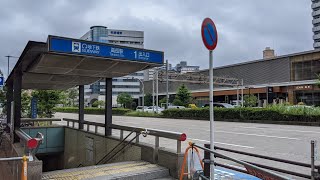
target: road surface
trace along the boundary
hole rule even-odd
[[[265,124],[229,122],[215,122],[215,145],[227,148],[274,157],[290,160],[308,163],[310,164],[311,160],[310,154],[311,150],[310,145],[310,140],[319,140],[320,131],[320,127],[319,127]],[[113,123],[118,125],[133,126],[180,132],[183,132],[187,134],[187,140],[183,145],[184,150],[187,146],[187,142],[189,140],[201,145],[205,143],[209,143],[210,135],[209,121],[174,119],[139,117],[113,116]],[[283,165],[269,161],[238,155],[227,153],[229,155],[241,159],[253,161],[258,163],[280,167],[285,167],[291,170],[310,174],[308,169],[299,168],[295,166],[287,165]],[[176,150],[176,142],[168,139],[160,139],[160,146]],[[104,123],[104,115],[85,115],[85,120]],[[77,119],[79,115],[68,113],[56,113],[54,117],[61,118],[72,118]],[[153,143],[154,139],[150,137],[145,138],[141,137],[139,141]],[[119,132],[114,129],[113,134],[118,136]],[[318,160],[316,164],[320,163]]]

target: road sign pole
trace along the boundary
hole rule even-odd
[[[209,52],[209,79],[210,79],[209,83],[209,88],[210,94],[209,92],[210,104],[210,148],[213,152],[214,150],[214,119],[213,102],[213,54],[211,49]],[[210,155],[211,162],[210,167],[210,179],[213,180],[214,178],[214,155],[212,152]]]
[[[210,149],[213,153],[214,149],[214,118],[213,97],[213,52],[212,52],[216,47],[218,40],[218,35],[215,24],[214,23],[210,18],[205,18],[202,23],[201,30],[202,39],[205,46],[209,51],[209,92],[210,112]],[[210,180],[214,180],[214,155],[212,152],[210,155],[210,161],[211,159],[210,166]]]

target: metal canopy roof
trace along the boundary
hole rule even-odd
[[[93,83],[103,78],[110,78],[124,76],[139,71],[163,65],[163,52],[140,49],[95,42],[51,36],[48,37],[48,43],[29,41],[18,61],[11,73],[6,83],[11,82],[14,77],[14,71],[21,69],[22,75],[22,89],[67,89],[79,85],[85,85]],[[88,51],[86,48],[91,46],[94,47],[100,51]],[[74,49],[74,45],[80,45],[80,49]]]

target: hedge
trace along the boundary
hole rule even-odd
[[[297,122],[320,122],[320,114],[297,114],[286,112],[280,111],[270,108],[214,108],[214,114],[215,120],[225,120],[248,121],[252,120],[255,121],[267,121],[274,122],[278,121]],[[187,109],[170,109],[162,111],[162,114],[155,114],[143,112],[136,112],[129,109],[119,108],[112,108],[112,115],[126,115],[130,116],[153,117],[175,118],[186,119],[192,119],[209,120],[209,108]],[[55,107],[55,112],[78,113],[78,107]],[[104,108],[85,108],[84,110],[85,114],[104,114]]]
[[[105,112],[104,108],[99,108],[87,107],[89,108],[84,108],[84,113],[87,114],[104,114]],[[56,107],[54,110],[57,112],[74,113],[78,113],[78,108],[76,107]],[[112,110],[112,114],[115,115],[123,115],[131,111],[130,109],[118,108],[113,108]]]
[[[232,120],[232,119],[237,120],[257,120],[278,121],[285,121],[308,122],[320,122],[320,115],[304,115],[288,114],[284,114],[274,110],[263,108],[214,108],[214,116],[216,120],[223,120],[227,119]],[[209,108],[201,108],[197,109],[170,109],[162,111],[162,116],[168,118],[175,118],[192,119],[196,119],[209,120]]]

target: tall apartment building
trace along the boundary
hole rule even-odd
[[[312,19],[313,28],[312,30],[314,34],[313,37],[314,42],[313,47],[316,49],[320,48],[320,0],[312,0],[312,13],[313,21]]]
[[[144,81],[148,81],[153,79],[155,72],[156,69],[165,71],[166,69],[166,63],[164,63],[164,65],[160,67],[150,69],[144,70]],[[168,70],[171,71],[172,69],[172,64],[169,63],[168,66]]]
[[[91,41],[106,43],[114,44],[138,48],[144,48],[144,32],[142,31],[121,30],[115,29],[109,29],[104,26],[92,26],[88,32],[83,35],[80,39]],[[144,76],[143,72],[139,72],[126,76],[117,78],[113,78],[112,88],[113,94],[112,103],[114,107],[117,103],[116,101],[117,95],[124,92],[130,94],[133,98],[137,98],[141,95],[140,86],[140,82],[138,79],[144,80]],[[85,86],[85,100],[88,105],[90,105],[96,100],[104,100],[105,90],[105,81],[98,81],[98,82]]]
[[[201,67],[197,66],[193,66],[187,65],[187,61],[179,61],[181,62],[177,64],[175,68],[176,71],[182,74],[189,72],[195,72],[199,71],[199,68]]]

